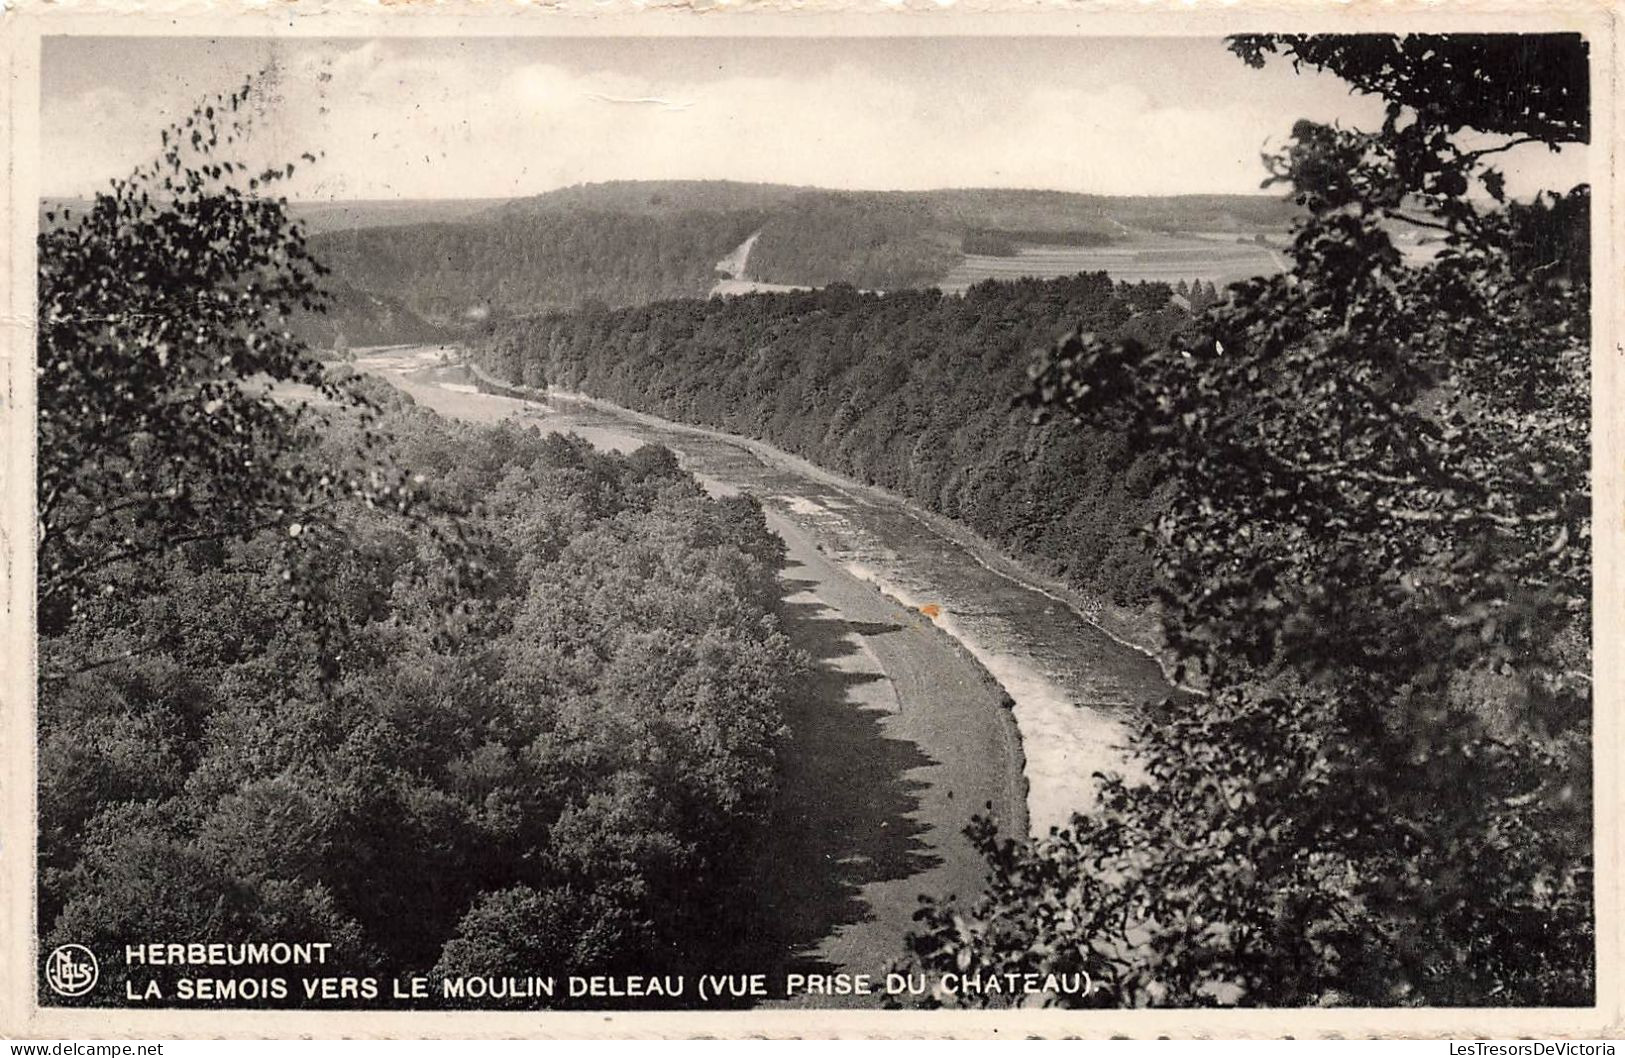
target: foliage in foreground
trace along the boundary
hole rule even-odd
[[[494,573],[476,597],[444,581],[445,552],[413,521],[351,503],[339,513],[344,532],[312,554],[325,613],[301,612],[274,566],[276,537],[176,549],[148,572],[152,583],[94,601],[66,633],[41,640],[43,664],[75,674],[42,687],[40,714],[41,915],[47,944],[82,942],[120,968],[122,945],[144,939],[226,941],[307,938],[332,940],[343,967],[364,972],[652,972],[728,938],[719,915],[772,800],[783,696],[800,665],[773,618],[782,548],[751,500],[711,501],[664,449],[617,457],[594,454],[584,442],[507,428],[455,428],[421,412],[385,420],[400,436],[393,454],[421,470],[440,503],[484,507],[463,520]],[[315,647],[318,621],[346,628],[338,673],[323,674]],[[506,923],[517,938],[484,927],[496,907],[541,909]],[[86,661],[112,653],[121,660],[91,668]]]
[[[284,544],[274,561],[300,592],[311,582],[297,573],[305,543],[328,527],[335,504],[346,498],[430,518],[409,475],[377,458],[368,401],[347,383],[327,374],[290,327],[327,307],[323,266],[310,255],[303,229],[289,217],[287,200],[271,193],[295,172],[295,165],[256,170],[234,160],[251,130],[252,82],[210,101],[163,131],[160,158],[117,180],[80,216],[48,214],[38,244],[38,595],[42,630],[59,632],[91,598],[116,591],[180,543],[226,541],[274,530]],[[321,429],[310,408],[322,404],[348,408],[360,423],[349,449],[321,464],[278,456],[306,448]],[[305,404],[278,399],[278,388],[304,388],[315,399]]]
[[[1585,140],[1584,43],[1577,38],[1239,38],[1234,48],[1251,62],[1279,49],[1388,98],[1389,122],[1374,134],[1300,123],[1273,172],[1310,212],[1295,234],[1290,274],[1236,285],[1191,338],[1159,346],[1076,334],[1054,346],[1034,372],[1035,403],[1092,423],[1116,424],[1156,454],[1178,493],[1156,525],[1157,570],[1171,653],[1207,694],[1166,703],[1136,739],[1146,779],[1104,778],[1099,809],[1037,842],[1002,840],[987,819],[971,828],[993,871],[987,893],[970,904],[925,902],[912,954],[928,970],[1091,972],[1106,985],[1084,1002],[1102,1005],[1590,1005],[1594,989],[1590,779],[1590,587],[1588,195],[1584,187],[1524,204],[1504,202],[1491,148],[1470,152],[1451,139],[1463,127],[1550,144]],[[1438,233],[1444,249],[1430,264],[1407,263],[1391,237],[1406,223]]]
[[[262,192],[284,169],[249,177],[215,152],[240,136],[250,87],[206,105],[167,133],[164,157],[98,196],[88,216],[48,229],[40,241],[39,919],[42,945],[85,944],[101,959],[102,982],[85,1004],[125,998],[127,943],[323,941],[333,957],[310,974],[654,971],[726,953],[733,893],[773,799],[783,700],[801,667],[775,617],[784,550],[751,499],[712,500],[664,448],[606,457],[579,441],[508,428],[463,428],[407,406],[385,385],[328,372],[286,328],[295,313],[321,307],[320,274],[283,202]],[[296,980],[288,989],[215,998],[223,1006],[290,1005],[307,1000]],[[168,1002],[189,967],[153,970]]]

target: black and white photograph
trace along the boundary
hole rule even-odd
[[[1327,1015],[1453,1010],[1461,1028],[1552,1010],[1593,1036],[1614,1009],[1614,727],[1594,713],[1593,475],[1594,343],[1613,342],[1606,246],[1614,56],[1611,21],[1275,25],[1124,32],[917,29],[902,15],[815,31],[685,30],[447,30],[284,19],[202,36],[183,18],[36,36],[11,155],[31,167],[12,270],[32,285],[9,333],[9,463],[7,575],[25,653],[8,666],[6,773],[25,828],[6,831],[14,983],[29,1019],[208,1015],[231,1036],[230,1011],[349,1014],[515,1014],[713,1014],[716,1035],[867,1012],[920,1032],[958,1012],[1059,1017],[1045,1033],[1091,1035],[1121,1011],[1239,1009]]]

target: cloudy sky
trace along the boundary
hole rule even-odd
[[[900,38],[784,39],[730,37],[332,40],[48,38],[42,56],[42,191],[49,196],[87,194],[156,154],[159,129],[203,96],[235,87],[251,70],[271,69],[251,160],[292,160],[306,150],[326,153],[287,193],[307,199],[506,197],[610,179],[720,178],[845,188],[1025,187],[1117,194],[1255,192],[1262,177],[1260,151],[1283,142],[1299,117],[1371,127],[1381,114],[1373,98],[1351,95],[1343,81],[1276,63],[1261,71],[1247,68],[1216,39]],[[1507,159],[1515,191],[1582,180],[1582,151],[1555,158],[1543,149],[1524,149]]]

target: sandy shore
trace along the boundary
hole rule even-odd
[[[808,538],[784,518],[769,518],[789,547],[790,565],[785,574],[787,631],[814,660],[813,674],[790,710],[791,742],[785,755],[781,797],[770,845],[764,852],[760,889],[774,937],[762,938],[782,953],[784,971],[882,974],[901,955],[921,893],[970,899],[982,889],[986,868],[962,832],[970,817],[988,806],[1014,834],[1025,831],[1025,789],[1019,734],[996,686],[958,645],[923,615],[890,600],[819,553]],[[823,1005],[819,997],[798,997],[798,1005]],[[828,1005],[853,1006],[848,998]]]

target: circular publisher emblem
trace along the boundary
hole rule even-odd
[[[93,953],[87,948],[78,944],[65,944],[54,949],[47,958],[45,972],[47,983],[58,994],[65,997],[78,997],[89,993],[96,985],[99,975],[98,963]]]

